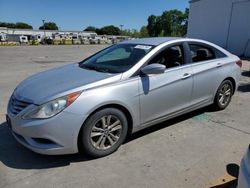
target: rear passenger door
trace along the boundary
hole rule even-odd
[[[190,50],[191,61],[192,65],[193,79],[193,89],[192,96],[191,105],[201,105],[205,104],[209,102],[212,102],[216,91],[225,76],[223,72],[223,65],[224,65],[220,60],[220,58],[226,57],[223,53],[216,49],[208,45],[200,43],[194,42],[196,43],[188,43]]]

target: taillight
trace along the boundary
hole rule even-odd
[[[235,62],[237,63],[236,64],[241,68],[242,66],[242,62],[243,61],[239,60]]]

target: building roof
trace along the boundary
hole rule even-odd
[[[133,40],[125,41],[122,43],[137,44],[151,45],[156,46],[162,44],[162,43],[178,39],[179,39],[181,38],[173,37],[154,37],[150,38],[137,39]]]

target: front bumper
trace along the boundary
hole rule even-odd
[[[24,113],[32,108],[32,105],[25,109],[19,114],[15,116],[8,112],[8,116],[10,120],[11,124],[11,131],[16,140],[24,146],[37,153],[51,155],[70,154],[78,152],[78,135],[83,122],[83,118],[81,115],[63,111],[55,116],[51,118],[47,119],[31,120],[25,120],[21,118]]]

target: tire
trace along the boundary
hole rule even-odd
[[[231,81],[230,80],[226,80],[222,82],[217,91],[216,94],[214,101],[214,107],[218,110],[222,110],[226,108],[229,104],[231,100],[233,93],[233,85]]]
[[[81,130],[80,139],[82,148],[81,149],[83,153],[95,158],[102,157],[110,154],[117,150],[126,138],[128,130],[128,123],[126,117],[123,112],[115,108],[107,108],[96,112],[87,119],[83,126]]]

